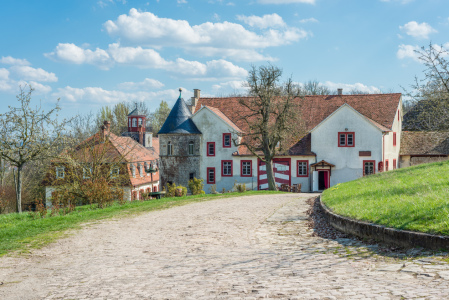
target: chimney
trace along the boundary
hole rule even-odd
[[[194,97],[191,97],[191,105],[189,105],[190,109],[191,109],[191,113],[193,114],[198,103],[199,97],[200,99],[200,94],[201,90],[197,89],[194,89]]]
[[[110,130],[110,125],[111,123],[107,120],[105,120],[104,123],[103,123],[108,133]]]
[[[139,133],[139,143],[144,146],[143,132],[144,130],[142,125],[139,125],[138,131]]]
[[[145,135],[145,142],[144,147],[149,148],[147,147],[152,147],[152,141],[153,133],[151,132],[146,132]]]
[[[343,92],[343,89],[342,88],[338,88],[337,91],[338,91],[338,95],[341,96]]]

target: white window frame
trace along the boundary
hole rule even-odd
[[[56,167],[56,179],[63,179],[65,176],[65,167]],[[62,172],[62,176],[61,174]]]
[[[117,178],[119,176],[120,172],[120,168],[119,167],[115,167],[111,169],[111,177],[113,178]]]

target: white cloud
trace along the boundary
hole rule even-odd
[[[192,54],[192,55],[199,52],[204,56],[209,57],[216,57],[218,56],[224,58],[230,58],[236,61],[245,61],[249,62],[264,61],[264,62],[271,61],[276,61],[277,59],[270,56],[262,54],[254,50],[250,49],[223,49],[211,47],[188,47],[186,49],[187,53]]]
[[[108,69],[111,65],[111,60],[109,54],[104,50],[98,48],[94,51],[88,49],[84,49],[79,47],[72,43],[59,43],[56,47],[54,52],[43,54],[47,57],[56,60],[68,62],[76,64],[92,64],[97,66],[103,69]]]
[[[177,0],[177,3],[180,4],[185,4],[188,2],[185,0]]]
[[[40,94],[46,94],[50,92],[51,92],[52,88],[50,86],[41,84],[37,82],[33,81],[25,82],[26,81],[21,81],[20,80],[19,85],[23,86],[26,84],[32,87],[35,91],[35,93]]]
[[[418,46],[411,45],[407,45],[401,44],[397,52],[397,57],[400,59],[411,58],[416,61],[419,61],[418,57],[420,56],[415,52],[420,49]]]
[[[286,23],[283,21],[282,17],[275,13],[274,13],[270,15],[265,15],[262,17],[252,15],[252,16],[237,15],[237,19],[252,27],[255,27],[263,29],[267,28],[280,27],[285,27]]]
[[[35,68],[27,66],[12,66],[10,69],[13,73],[21,78],[21,79],[26,80],[40,81],[47,82],[54,82],[58,81],[58,79],[54,73],[51,73],[44,70],[40,68]]]
[[[246,94],[248,90],[248,88],[244,86],[245,81],[227,81],[229,82],[225,82],[218,84],[216,84],[212,86],[212,91],[214,94],[214,96],[228,96],[238,94]]]
[[[0,68],[0,80],[8,80],[9,76],[9,72],[8,70],[4,68]]]
[[[53,52],[46,55],[53,59],[78,64],[83,63],[96,65],[102,68],[110,67],[114,64],[129,65],[141,68],[149,68],[165,70],[175,74],[179,74],[197,76],[222,76],[227,78],[246,76],[247,72],[244,69],[224,60],[215,60],[204,63],[196,61],[190,61],[180,58],[173,61],[166,60],[156,51],[152,49],[145,49],[141,47],[121,47],[119,43],[109,44],[108,50],[97,49],[95,52],[84,49],[72,44],[59,44],[57,49]],[[73,53],[77,53],[79,55],[72,56]],[[101,53],[101,55],[94,55],[94,53]],[[219,71],[217,66],[222,67]],[[108,60],[104,59],[108,56]]]
[[[22,66],[30,65],[30,63],[25,59],[20,59],[14,58],[10,56],[5,56],[7,57],[3,57],[0,59],[0,63],[4,64],[15,65],[24,65]]]
[[[258,0],[259,3],[264,4],[287,4],[298,3],[315,4],[316,0]]]
[[[430,25],[424,22],[420,24],[415,21],[411,21],[402,26],[398,27],[408,35],[420,39],[428,39],[430,34],[435,32],[436,34],[437,30],[433,29]]]
[[[141,82],[126,82],[119,84],[119,88],[127,90],[145,90],[155,88],[159,89],[160,88],[164,87],[163,83],[157,80],[148,78],[146,78]]]
[[[114,90],[108,90],[98,87],[75,88],[68,86],[59,89],[58,91],[52,94],[55,97],[60,98],[63,103],[88,103],[96,105],[103,105],[114,104],[124,100],[131,102],[132,101],[139,101],[152,102],[161,100],[174,101],[178,97],[179,93],[176,89],[172,89],[154,92],[143,91],[133,92],[134,93]],[[187,91],[187,96],[190,95]]]
[[[133,8],[128,15],[120,15],[116,21],[109,20],[104,25],[105,29],[112,36],[117,36],[123,41],[157,47],[169,46],[184,47],[211,47],[223,49],[258,49],[286,45],[307,37],[309,34],[304,30],[297,28],[286,27],[281,30],[269,29],[260,34],[245,29],[242,25],[230,22],[214,23],[208,22],[192,26],[186,20],[177,20],[159,17],[150,12],[140,12]],[[253,19],[254,24],[259,24],[268,23],[268,19],[263,20],[263,17],[253,17],[262,19],[257,22]],[[270,21],[279,23],[282,20],[277,19],[277,21]]]
[[[343,93],[347,93],[351,91],[351,90],[355,90],[364,92],[369,93],[381,93],[380,89],[374,86],[368,86],[364,84],[360,83],[349,84],[341,83],[336,83],[329,81],[325,82],[321,84],[327,87],[331,90],[334,91],[338,89],[338,88],[342,88],[343,89]]]
[[[317,23],[318,21],[318,20],[312,17],[312,18],[302,19],[298,22],[302,23]]]

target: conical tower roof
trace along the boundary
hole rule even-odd
[[[184,100],[182,99],[180,95],[164,123],[158,134],[201,134],[201,133],[191,119],[192,115]]]

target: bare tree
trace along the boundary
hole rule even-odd
[[[327,87],[323,85],[317,80],[309,80],[302,85],[301,90],[301,94],[304,95],[326,95],[335,94],[335,92],[333,92]]]
[[[57,151],[57,146],[62,142],[66,121],[59,122],[56,113],[60,109],[58,105],[46,113],[39,104],[34,109],[31,105],[31,97],[33,90],[31,86],[20,87],[20,93],[16,96],[19,106],[15,107],[9,106],[9,111],[0,115],[0,156],[14,168],[13,171],[16,194],[16,211],[22,213],[22,175],[24,166],[31,162],[44,160],[54,155]]]
[[[246,146],[250,152],[266,163],[266,167],[269,190],[276,190],[272,161],[276,155],[285,153],[290,147],[295,142],[302,136],[304,132],[299,112],[299,100],[300,89],[294,85],[290,77],[286,82],[281,83],[282,73],[281,69],[271,65],[257,67],[253,66],[249,73],[246,85],[249,89],[249,97],[239,99],[239,102],[244,108],[241,119],[246,125],[245,132],[240,134],[239,140],[234,140],[234,144]]]
[[[404,128],[410,130],[449,130],[449,62],[447,58],[449,51],[442,46],[430,44],[428,48],[424,47],[416,51],[419,60],[425,65],[424,78],[420,79],[415,76],[415,82],[411,85],[412,91],[406,91],[405,95],[410,98],[414,105],[404,117]]]

